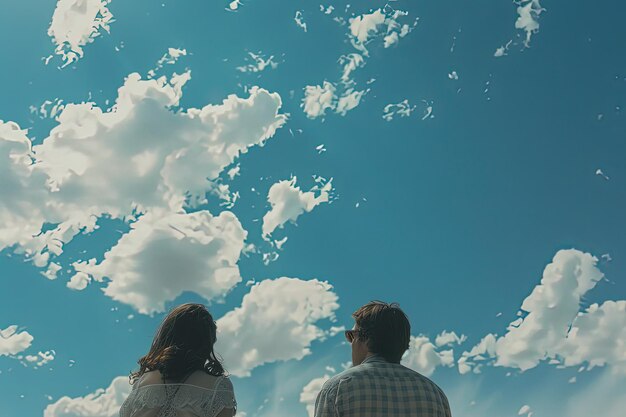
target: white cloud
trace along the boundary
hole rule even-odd
[[[562,348],[559,353],[564,357],[564,366],[576,366],[587,362],[589,367],[611,365],[613,369],[626,374],[626,299],[618,301],[606,301],[600,305],[592,304],[586,311],[580,312],[574,321]]]
[[[467,337],[464,335],[459,336],[454,332],[444,331],[438,335],[435,340],[435,346],[440,347],[455,344],[460,344],[466,341]]]
[[[476,363],[495,356],[497,336],[490,333],[483,337],[480,342],[469,351],[463,352],[458,361],[459,374],[465,374],[472,371],[475,373],[480,373],[481,365]]]
[[[385,36],[384,39],[384,47],[387,48],[399,42],[399,37],[397,32],[391,32],[390,34]]]
[[[236,69],[241,72],[250,72],[254,73],[261,72],[268,68],[272,69],[276,69],[279,64],[274,61],[274,57],[273,55],[266,59],[261,52],[256,53],[248,52],[249,58],[246,58],[246,61],[252,60],[252,63],[237,67]]]
[[[330,379],[330,375],[324,375],[323,377],[315,378],[308,383],[304,386],[300,395],[300,402],[305,404],[308,416],[310,417],[314,417],[315,403],[317,396],[325,382]]]
[[[242,280],[237,263],[244,246],[246,234],[235,215],[230,212],[223,212],[215,218],[207,211],[199,211],[188,214],[167,214],[162,216],[149,213],[141,217],[110,251],[106,253],[102,262],[96,265],[95,260],[73,264],[79,274],[87,274],[98,281],[109,278],[103,293],[113,299],[131,306],[141,313],[150,314],[163,311],[165,302],[173,300],[185,291],[192,291],[209,300],[221,297]]]
[[[343,116],[359,105],[362,98],[370,89],[359,90],[355,89],[356,83],[351,77],[356,69],[365,66],[365,59],[369,54],[365,45],[379,35],[384,35],[384,46],[387,48],[412,31],[417,21],[411,26],[399,23],[398,19],[409,14],[398,10],[391,13],[383,13],[380,8],[372,12],[357,16],[350,19],[350,31],[348,35],[352,45],[359,53],[351,53],[340,56],[338,63],[343,66],[339,89],[332,83],[324,81],[323,85],[305,86],[305,95],[301,105],[308,118],[316,118],[325,115],[328,108]],[[382,30],[384,25],[387,30]]]
[[[344,116],[348,113],[347,112],[357,107],[359,104],[362,98],[369,90],[359,90],[347,89],[342,96],[338,98],[335,110],[337,114]]]
[[[147,71],[150,78],[155,77],[157,71],[161,69],[166,65],[173,65],[177,62],[180,57],[188,55],[186,49],[173,48],[171,46],[166,53],[157,61],[157,65],[154,69]]]
[[[105,32],[109,32],[110,25],[113,21],[113,16],[107,7],[112,0],[58,0],[48,31],[48,34],[56,45],[55,54],[60,55],[64,61],[63,68],[83,57],[83,47]]]
[[[325,115],[327,109],[335,109],[335,86],[331,83],[327,81],[324,81],[322,86],[317,85],[313,86],[305,86],[305,94],[301,105],[308,118],[316,118]]]
[[[294,19],[296,23],[299,27],[303,29],[304,32],[307,32],[307,25],[304,21],[302,11],[296,11]]]
[[[295,222],[301,214],[312,211],[315,207],[322,203],[328,202],[332,188],[332,179],[322,186],[315,185],[310,191],[304,192],[296,184],[297,178],[295,176],[290,180],[285,180],[277,182],[270,187],[267,198],[272,208],[263,216],[263,223],[262,228],[264,237],[270,235],[276,228],[281,227],[288,221]]]
[[[35,363],[35,369],[44,365],[54,360],[56,354],[57,353],[53,350],[43,352],[39,351],[37,355],[26,355],[23,359],[30,363]]]
[[[350,33],[356,40],[362,44],[366,42],[370,36],[375,35],[378,31],[378,27],[384,23],[386,19],[384,12],[383,14],[380,8],[375,11],[354,17],[349,19],[350,25]]]
[[[44,411],[44,417],[114,417],[118,416],[120,407],[131,391],[131,387],[126,376],[121,376],[113,379],[109,387],[105,389],[99,389],[83,397],[72,398],[65,396],[53,403],[47,406]]]
[[[213,182],[240,155],[253,146],[262,145],[286,121],[286,116],[277,113],[282,103],[280,97],[257,87],[250,89],[248,99],[229,95],[222,104],[174,111],[182,95],[182,87],[191,77],[187,73],[143,81],[138,74],[131,74],[119,90],[116,104],[106,112],[91,103],[67,104],[57,118],[58,123],[40,145],[32,147],[26,132],[13,122],[0,122],[0,179],[0,191],[4,197],[0,202],[0,250],[11,247],[40,267],[46,267],[76,235],[96,230],[98,218],[104,216],[129,221],[146,212],[169,214],[182,213],[206,201],[206,193],[225,193],[224,189]],[[88,282],[88,277],[78,275],[70,285],[80,289]]]
[[[517,9],[518,17],[515,23],[515,28],[523,30],[526,32],[526,37],[523,44],[528,47],[533,33],[538,32],[540,26],[538,20],[540,15],[545,9],[541,7],[540,0],[520,0]]]
[[[426,376],[432,375],[435,369],[440,366],[449,367],[454,366],[454,358],[452,349],[446,350],[440,350],[431,342],[429,338],[423,335],[411,336],[410,341],[409,348],[402,358],[401,363],[406,366]]]
[[[429,118],[433,118],[435,117],[433,113],[433,104],[431,101],[423,100],[422,101],[425,105],[424,115],[422,116],[421,120],[425,120]]]
[[[163,310],[165,303],[185,291],[194,291],[207,299],[219,299],[241,280],[237,265],[246,233],[233,213],[224,212],[215,217],[206,211],[187,214],[186,210],[204,202],[206,192],[226,192],[211,182],[242,153],[252,146],[261,145],[284,123],[286,116],[277,114],[281,104],[280,96],[255,87],[246,100],[230,95],[221,105],[208,105],[200,109],[172,111],[182,97],[182,86],[191,77],[186,74],[143,81],[138,74],[131,74],[119,91],[115,106],[106,113],[91,103],[67,104],[58,117],[58,124],[41,144],[32,148],[25,132],[14,123],[0,123],[0,159],[5,161],[0,170],[0,189],[7,198],[0,201],[0,250],[12,246],[39,267],[48,266],[46,277],[54,278],[60,267],[52,258],[61,254],[64,246],[78,234],[96,230],[98,217],[105,216],[130,221],[138,219],[98,265],[95,260],[75,263],[76,272],[68,284],[73,289],[84,289],[92,279],[100,281],[108,278],[104,293],[147,314]]]
[[[597,259],[589,254],[574,250],[560,250],[554,257],[552,263],[546,266],[540,283],[522,303],[521,310],[528,313],[523,319],[518,319],[510,324],[505,335],[497,340],[496,349],[496,365],[515,367],[524,370],[532,368],[545,358],[554,356],[560,349],[568,334],[568,328],[576,318],[582,296],[596,285],[603,275],[596,267]]]
[[[331,82],[324,81],[323,86],[305,86],[305,94],[301,106],[309,118],[316,118],[325,115],[327,109],[333,110],[338,114],[345,116],[347,112],[358,106],[362,97],[370,90],[356,90],[352,88],[348,88],[339,96],[335,94],[336,90],[335,86]]]
[[[45,276],[45,277],[51,280],[53,280],[57,279],[57,275],[60,270],[62,269],[61,265],[58,264],[54,262],[50,262],[46,271],[41,273]]]
[[[43,203],[47,196],[46,184],[47,178],[45,174],[32,169],[32,163],[33,153],[31,147],[31,142],[26,135],[26,131],[21,129],[15,122],[0,122],[0,193],[3,197],[0,201],[0,250],[15,245],[22,247],[26,245],[36,236],[40,235],[42,225],[48,216],[48,211]],[[46,261],[44,253],[37,257],[33,254],[33,260],[40,263]]]
[[[329,5],[329,6],[325,8],[323,5],[320,5],[320,11],[327,15],[331,14],[333,12],[334,8],[334,6],[333,5]]]
[[[384,106],[383,113],[383,119],[387,121],[392,121],[396,115],[402,117],[409,117],[413,111],[415,111],[417,105],[411,105],[407,99],[395,104],[390,103]]]
[[[15,355],[27,349],[31,346],[34,337],[26,331],[17,332],[18,326],[12,325],[4,329],[0,329],[0,356],[4,356]]]
[[[332,286],[326,282],[315,279],[305,281],[300,279],[283,277],[275,279],[262,281],[252,286],[249,293],[244,296],[241,306],[227,313],[217,321],[218,335],[216,350],[222,356],[226,369],[232,374],[240,377],[249,376],[252,369],[266,363],[295,359],[299,360],[310,353],[310,346],[313,341],[323,339],[327,333],[315,324],[321,320],[335,320],[335,312],[338,307],[338,297],[332,290]]]
[[[623,347],[626,343],[626,300],[606,301],[601,304],[593,304],[583,311],[579,311],[584,295],[593,288],[605,275],[597,268],[598,259],[589,254],[574,249],[558,251],[551,263],[546,266],[540,283],[523,302],[517,319],[510,323],[505,334],[498,338],[490,333],[469,352],[464,352],[459,361],[459,369],[462,374],[471,371],[476,362],[492,363],[497,366],[516,368],[523,371],[534,367],[544,360],[559,366],[574,366],[587,365],[587,369],[608,365],[615,371],[626,373],[626,358]]]
[[[509,41],[504,45],[496,49],[496,50],[494,53],[494,57],[501,57],[507,55],[507,52],[512,42],[512,41],[513,40]]]
[[[368,55],[366,44],[373,39],[379,36],[383,36],[383,45],[386,49],[399,42],[399,40],[409,34],[413,29],[417,23],[417,18],[412,25],[402,24],[398,21],[402,18],[408,16],[408,12],[397,10],[388,13],[378,9],[370,13],[359,15],[349,19],[350,38],[353,46],[364,54]]]
[[[355,83],[350,77],[352,72],[358,68],[365,66],[365,61],[363,55],[356,53],[351,53],[346,55],[342,55],[339,60],[340,65],[343,65],[343,72],[341,78],[342,83],[348,87],[354,85]]]

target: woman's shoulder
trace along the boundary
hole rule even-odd
[[[224,375],[218,376],[210,374],[204,370],[196,370],[187,377],[185,381],[181,382],[185,385],[190,385],[211,390],[215,389],[222,390],[233,390],[233,386],[228,376]],[[157,370],[145,372],[139,379],[136,384],[138,388],[144,386],[152,385],[175,384],[182,383],[175,381],[164,381],[161,372]]]
[[[232,383],[229,378],[225,375],[218,376],[210,374],[204,370],[198,370],[189,376],[185,383],[197,386],[208,389],[217,389],[221,390],[228,389],[232,390]]]

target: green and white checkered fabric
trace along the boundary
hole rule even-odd
[[[429,379],[414,371],[400,364],[390,363],[380,356],[375,355],[367,358],[362,364],[353,367],[330,379],[325,383],[317,397],[315,407],[315,417],[452,417],[448,401],[442,390]]]

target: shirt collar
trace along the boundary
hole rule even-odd
[[[385,358],[380,355],[376,354],[374,354],[363,360],[363,361],[361,364],[372,362],[387,362]]]

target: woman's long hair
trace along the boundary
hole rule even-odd
[[[156,333],[149,352],[138,360],[139,370],[130,374],[130,383],[134,384],[145,372],[159,370],[164,380],[178,380],[196,370],[204,370],[211,375],[218,376],[224,375],[225,371],[222,365],[215,355],[213,348],[216,341],[216,324],[206,307],[200,304],[187,303],[174,308],[164,319]]]

